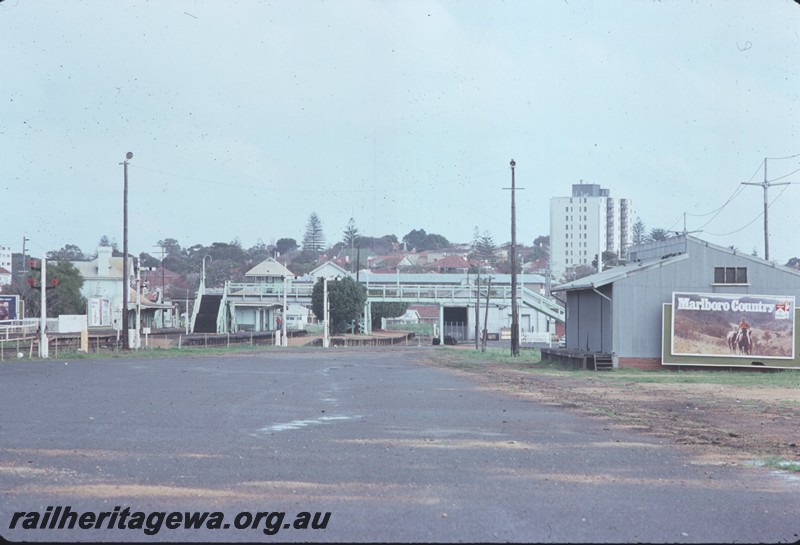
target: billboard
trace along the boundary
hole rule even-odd
[[[96,327],[111,326],[111,315],[110,300],[100,297],[91,297],[88,301],[88,327]]]
[[[672,329],[671,350],[673,355],[702,356],[717,356],[751,358],[755,356],[780,359],[794,359],[795,297],[791,296],[740,294],[715,294],[674,292],[672,299]]]
[[[17,314],[19,295],[0,295],[0,320],[13,320],[17,319]]]

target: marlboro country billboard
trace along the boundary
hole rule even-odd
[[[794,359],[794,296],[711,294],[674,292],[673,296],[672,353],[676,355],[718,356],[781,358]]]

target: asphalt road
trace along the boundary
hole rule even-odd
[[[600,418],[587,418],[562,407],[544,405],[483,389],[469,379],[423,362],[436,347],[381,349],[275,349],[240,355],[1,363],[0,368],[0,536],[8,540],[45,541],[385,541],[646,542],[794,542],[800,538],[800,479],[762,469],[703,464],[686,449]],[[223,513],[227,528],[194,530],[161,528],[152,536],[132,524],[135,512],[207,511]],[[110,515],[95,529],[28,529],[48,507],[117,514],[109,530]],[[293,528],[298,513],[331,513],[325,528]],[[237,529],[258,512],[287,515],[263,515],[254,528]],[[126,507],[130,517],[119,527]]]

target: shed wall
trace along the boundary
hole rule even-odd
[[[713,293],[780,295],[793,295],[800,301],[800,275],[773,265],[748,255],[730,252],[690,240],[685,245],[691,257],[659,268],[632,275],[614,282],[614,330],[613,351],[621,357],[640,358],[661,358],[661,340],[662,304],[671,303],[673,291]],[[714,267],[746,267],[748,271],[748,284],[714,284]]]

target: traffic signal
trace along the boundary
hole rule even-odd
[[[41,271],[41,264],[40,260],[33,259],[29,259],[28,263],[31,271]],[[27,282],[32,289],[41,289],[41,285],[36,285],[37,279],[31,275],[27,280]],[[50,285],[46,286],[46,290],[50,290],[58,286],[59,281],[55,276],[50,279]]]

